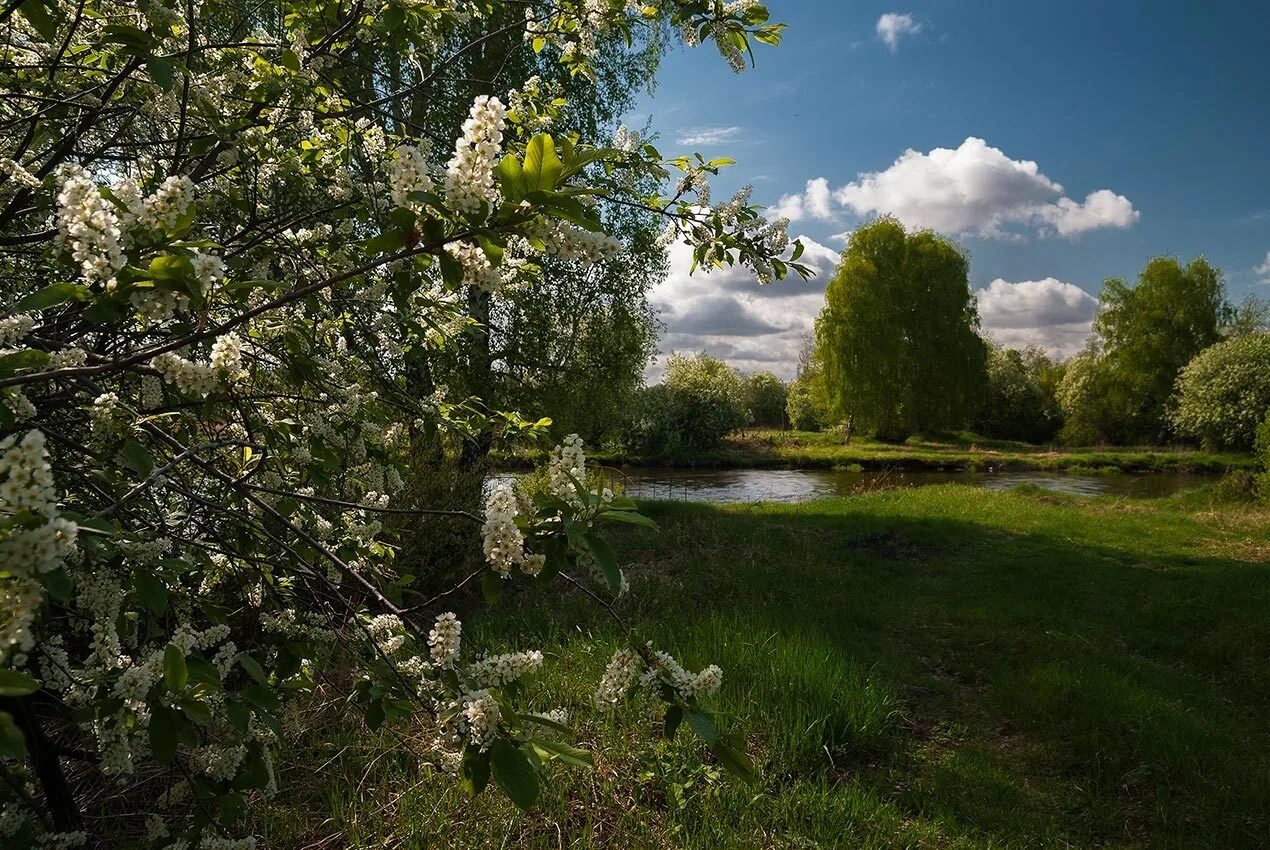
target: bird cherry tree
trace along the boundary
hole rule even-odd
[[[740,71],[754,42],[778,44],[782,28],[757,1],[659,0],[284,0],[266,5],[227,0],[13,0],[0,9],[0,429],[0,841],[61,848],[128,837],[142,847],[219,850],[254,846],[237,825],[251,795],[276,791],[281,710],[337,663],[368,726],[420,718],[434,730],[433,761],[476,795],[492,781],[522,808],[534,803],[544,762],[589,763],[560,714],[538,704],[523,677],[544,663],[537,650],[486,656],[463,644],[461,622],[445,609],[457,586],[425,599],[394,565],[405,517],[465,517],[480,525],[486,591],[516,580],[568,585],[606,607],[625,582],[603,530],[607,522],[649,523],[629,500],[590,485],[582,443],[569,438],[551,455],[547,491],[530,498],[506,483],[493,488],[483,517],[456,505],[403,505],[410,445],[425,436],[532,435],[549,425],[439,392],[421,396],[413,378],[433,354],[470,329],[460,301],[473,288],[495,298],[539,274],[543,256],[594,262],[623,250],[621,234],[605,231],[603,209],[633,206],[665,218],[668,238],[690,242],[697,265],[744,264],[765,280],[806,273],[781,221],[767,221],[745,193],[712,205],[707,180],[729,161],[667,156],[625,129],[610,141],[552,131],[553,116],[568,106],[545,84],[476,95],[458,136],[406,105],[454,94],[448,75],[469,55],[508,33],[584,80],[601,40],[675,32],[689,45],[709,40]],[[596,685],[600,709],[642,688],[665,703],[669,729],[686,717],[722,764],[743,775],[751,769],[736,740],[717,728],[707,702],[722,682],[716,666],[694,672],[633,634]]]

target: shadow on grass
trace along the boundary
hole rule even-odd
[[[617,528],[614,539],[634,588],[622,614],[693,669],[715,661],[726,670],[720,708],[736,716],[763,770],[761,789],[725,780],[695,762],[702,749],[682,735],[673,745],[657,741],[657,719],[635,704],[615,721],[597,718],[584,702],[620,636],[585,600],[550,589],[515,589],[492,618],[475,609],[466,620],[465,639],[493,650],[540,645],[550,658],[536,690],[546,705],[574,708],[584,744],[603,754],[596,772],[556,773],[537,812],[523,817],[496,796],[473,810],[451,783],[387,761],[368,769],[370,794],[341,793],[329,801],[334,823],[372,837],[390,829],[403,846],[634,847],[1060,847],[1261,848],[1270,832],[1270,671],[1270,565],[1214,555],[1219,544],[1249,533],[1172,508],[936,487],[803,505],[760,506],[648,505],[662,532]],[[391,828],[375,794],[396,793]],[[359,776],[354,747],[340,752]]]

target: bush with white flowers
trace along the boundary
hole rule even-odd
[[[1200,439],[1207,448],[1248,451],[1253,448],[1257,428],[1270,410],[1270,334],[1260,333],[1241,336],[1221,342],[1201,352],[1179,374],[1170,415],[1174,427],[1182,434]]]
[[[484,518],[455,505],[409,504],[404,477],[415,440],[498,431],[508,440],[545,426],[420,387],[430,356],[468,328],[454,308],[471,286],[492,293],[538,270],[544,254],[590,261],[622,250],[621,234],[604,233],[599,211],[606,204],[634,205],[666,219],[669,237],[690,242],[698,265],[747,264],[766,279],[806,273],[780,222],[767,222],[745,195],[712,207],[706,180],[728,161],[665,156],[628,132],[618,147],[544,130],[543,116],[562,108],[549,84],[465,96],[468,116],[458,133],[430,120],[428,106],[462,90],[464,56],[501,35],[585,78],[599,42],[644,30],[710,40],[739,69],[753,42],[778,43],[781,30],[759,2],[572,0],[325,3],[311,0],[259,4],[28,0],[0,10],[0,121],[0,478],[0,845],[13,846],[112,845],[124,840],[149,848],[251,848],[235,824],[255,795],[277,792],[284,704],[310,691],[334,663],[370,727],[412,719],[433,730],[433,761],[477,794],[492,780],[521,807],[533,804],[543,763],[589,764],[556,709],[536,705],[524,679],[544,664],[537,647],[492,657],[471,651],[444,595],[427,600],[395,566],[397,519],[466,516],[483,530],[485,595],[512,581],[561,582],[604,603],[627,585],[601,529],[609,521],[648,524],[629,500],[589,485],[582,443],[572,437],[552,456],[549,490],[529,498],[504,485],[493,489]],[[722,684],[717,666],[694,673],[633,635],[595,695],[601,706],[641,687],[666,703],[668,724],[687,716],[724,765],[749,771],[734,738],[715,732],[705,700]],[[673,185],[664,196],[632,186]]]

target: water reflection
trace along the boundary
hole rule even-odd
[[[612,475],[624,481],[628,495],[634,498],[687,500],[718,503],[759,501],[798,502],[828,497],[853,495],[879,488],[910,487],[951,482],[972,484],[992,490],[1002,490],[1026,484],[1061,493],[1085,496],[1159,497],[1196,487],[1213,479],[1209,475],[1173,473],[1086,475],[1043,472],[1010,472],[986,473],[923,471],[873,471],[853,472],[820,470],[739,469],[717,470],[630,469],[610,470]]]

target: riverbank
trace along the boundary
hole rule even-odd
[[[846,445],[838,434],[768,430],[752,430],[729,435],[718,450],[667,455],[646,455],[598,450],[590,452],[595,461],[614,466],[733,469],[748,468],[759,469],[792,468],[836,470],[975,471],[1037,471],[1094,473],[1194,472],[1219,473],[1234,469],[1255,469],[1258,463],[1248,454],[1207,452],[1186,447],[1088,447],[1062,448],[980,438],[970,435],[911,438],[903,444],[891,444],[857,436]],[[495,461],[501,468],[521,468],[537,465],[546,459],[542,453],[496,455]]]
[[[849,846],[863,848],[1261,848],[1270,829],[1270,666],[1270,511],[1216,502],[1207,491],[1148,501],[1073,498],[1032,491],[1000,492],[945,485],[793,505],[723,506],[659,503],[646,506],[662,531],[617,527],[613,543],[632,586],[618,606],[622,616],[695,669],[714,661],[726,671],[719,706],[745,734],[762,779],[751,787],[723,775],[689,734],[664,742],[657,717],[635,702],[613,717],[594,711],[587,699],[620,637],[608,620],[579,594],[516,584],[507,589],[495,622],[476,599],[458,600],[466,644],[495,651],[541,646],[548,660],[530,691],[542,705],[569,708],[580,745],[598,754],[595,770],[553,767],[538,808],[524,815],[494,792],[471,803],[455,782],[418,766],[408,725],[374,735],[336,735],[322,717],[347,713],[338,700],[291,720],[285,770],[305,792],[252,811],[267,847],[300,849],[339,835],[341,846],[797,848]]]

